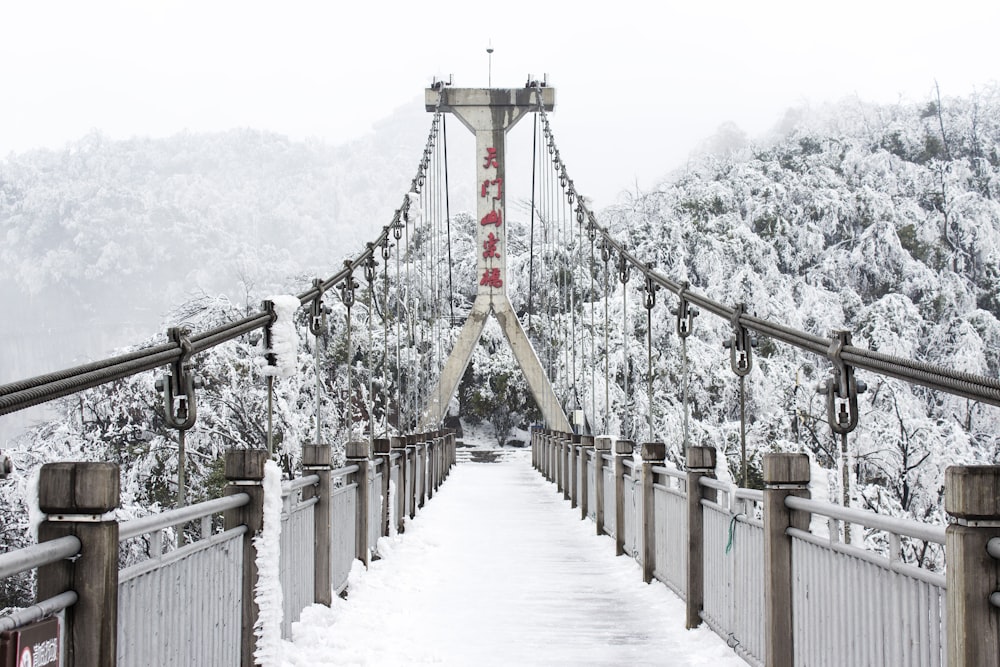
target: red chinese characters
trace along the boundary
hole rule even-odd
[[[503,225],[503,179],[498,173],[496,178],[486,178],[481,182],[480,191],[480,198],[486,200],[480,210],[488,209],[479,222],[481,226],[494,226],[497,230]],[[502,258],[500,243],[502,236],[491,231],[482,242],[482,256],[487,265],[493,265],[494,261]],[[488,266],[483,271],[479,285],[483,287],[494,288],[501,288],[503,284],[500,267]],[[483,160],[482,169],[487,171],[486,175],[490,176],[490,170],[500,171],[497,147],[487,147]]]
[[[492,231],[483,245],[484,248],[483,257],[487,259],[501,257],[497,251],[497,245],[499,240]]]
[[[494,185],[496,188],[496,195],[492,197],[493,201],[502,201],[503,191],[502,193],[503,183],[503,178],[498,178],[496,179],[487,179],[482,182],[481,187],[481,198],[486,198],[491,192]]]
[[[499,168],[497,157],[497,149],[490,146],[487,150],[487,154],[485,157],[485,163],[483,166],[484,169],[495,168]]]
[[[481,220],[481,226],[494,225],[498,227],[502,225],[502,212],[497,210],[490,210]]]
[[[502,280],[500,277],[500,272],[499,268],[486,268],[480,281],[480,285],[494,288],[498,288],[502,287]]]

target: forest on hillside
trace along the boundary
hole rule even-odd
[[[856,345],[989,376],[1000,373],[1000,91],[992,87],[970,97],[881,106],[851,100],[817,109],[792,109],[770,137],[753,142],[727,126],[659,188],[633,194],[598,215],[599,222],[639,257],[713,299],[818,335],[849,329]],[[65,289],[81,280],[112,301],[127,301],[132,287],[169,272],[184,254],[197,272],[231,260],[215,253],[221,242],[261,258],[239,298],[207,289],[197,297],[165,290],[177,304],[164,322],[202,331],[253,312],[269,293],[303,291],[313,276],[331,274],[360,243],[332,245],[323,225],[342,224],[365,184],[324,158],[325,148],[303,146],[258,133],[238,133],[155,145],[157,169],[149,168],[151,144],[87,138],[97,146],[11,159],[0,165],[0,226],[8,242],[1,250],[6,281],[22,290]],[[622,285],[554,186],[534,209],[509,207],[509,292],[539,355],[567,412],[582,409],[592,430],[637,440],[666,441],[672,463],[681,464],[685,418],[680,387],[690,378],[688,443],[718,448],[721,476],[738,479],[740,458],[739,385],[723,343],[731,334],[730,323],[704,313],[696,319],[684,362],[670,295],[659,294],[648,328],[641,275]],[[450,316],[465,313],[476,289],[474,218],[455,211],[448,226],[428,189],[404,236],[379,265],[371,287],[360,277],[347,346],[347,309],[336,293],[324,297],[329,310],[318,338],[308,333],[307,313],[299,313],[298,374],[276,381],[275,437],[278,456],[286,472],[296,469],[299,445],[314,438],[317,399],[324,422],[321,437],[338,445],[369,432],[409,428],[458,332]],[[860,423],[848,439],[847,458],[825,422],[825,405],[815,389],[828,375],[830,362],[761,338],[746,385],[747,484],[757,485],[765,451],[806,451],[813,457],[816,492],[840,502],[846,466],[851,505],[941,523],[944,468],[956,463],[995,463],[1000,452],[1000,409],[865,373]],[[12,548],[31,540],[25,497],[33,469],[48,459],[114,460],[123,464],[122,517],[136,516],[171,506],[176,494],[177,434],[165,426],[154,374],[142,374],[61,400],[62,418],[40,425],[9,451],[17,470],[0,484],[0,542]],[[251,335],[197,357],[199,421],[187,435],[189,501],[211,497],[220,489],[219,460],[224,448],[261,446],[266,402],[259,335]],[[487,326],[451,411],[492,422],[500,434],[538,420],[529,392],[497,327]],[[259,146],[261,159],[250,166],[230,157],[232,144]],[[940,557],[908,542],[910,558],[936,568]],[[23,599],[28,582],[5,584],[0,601]],[[314,222],[297,233],[288,227],[305,215]],[[126,192],[106,184],[124,179],[136,184]],[[251,235],[243,222],[268,221]],[[177,249],[176,239],[190,239],[189,250]],[[174,164],[177,174],[164,177],[163,166]],[[163,342],[155,335],[138,346]]]

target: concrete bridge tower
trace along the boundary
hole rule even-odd
[[[541,107],[550,112],[554,108],[555,90],[548,87],[512,89],[451,88],[442,85],[427,89],[425,95],[426,111],[451,112],[476,136],[477,210],[477,296],[457,341],[442,371],[438,384],[429,395],[428,403],[420,419],[420,426],[424,431],[436,428],[444,417],[449,402],[455,393],[490,314],[496,317],[549,428],[567,432],[572,430],[538,358],[510,302],[507,292],[507,241],[505,209],[505,178],[506,134],[524,115]]]

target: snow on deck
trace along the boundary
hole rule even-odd
[[[720,638],[706,628],[684,630],[684,604],[661,583],[642,584],[640,567],[629,557],[615,557],[612,539],[594,534],[594,523],[584,520],[530,465],[530,450],[498,463],[460,463],[440,489],[398,538],[383,538],[379,546],[383,556],[365,572],[356,561],[347,600],[336,599],[332,608],[315,605],[303,611],[302,621],[293,627],[294,643],[285,643],[285,665],[320,665],[681,665],[745,666]]]

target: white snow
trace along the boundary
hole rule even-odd
[[[268,365],[266,360],[262,359],[262,371],[265,376],[273,376],[285,378],[295,375],[298,345],[298,338],[294,322],[294,316],[300,305],[298,298],[292,295],[273,295],[266,299],[273,303],[276,319],[271,326],[271,349],[263,349],[263,355],[275,354],[275,366]]]
[[[257,550],[256,563],[258,571],[258,579],[255,589],[255,600],[260,611],[254,629],[257,641],[254,656],[258,664],[267,667],[276,667],[282,664],[283,644],[281,638],[281,626],[283,614],[283,602],[280,578],[280,543],[282,502],[281,473],[278,466],[272,459],[265,463],[263,528],[260,534],[254,537],[254,544]]]
[[[408,192],[407,196],[409,199],[408,217],[411,223],[418,223],[422,218],[422,211],[419,193],[413,192]]]
[[[25,485],[25,492],[24,497],[27,505],[29,529],[32,540],[38,542],[38,529],[42,521],[46,518],[44,513],[40,510],[39,489],[39,483],[41,466],[39,466],[28,475]]]
[[[380,540],[378,560],[366,572],[357,562],[350,579],[347,600],[335,598],[331,609],[316,604],[304,610],[300,622],[293,625],[294,642],[285,642],[285,667],[328,665],[704,665],[741,667],[745,664],[709,629],[684,630],[684,604],[661,583],[643,584],[638,564],[626,557],[615,557],[611,539],[594,535],[594,523],[582,520],[555,489],[530,468],[528,450],[504,463],[459,465],[402,536]]]

